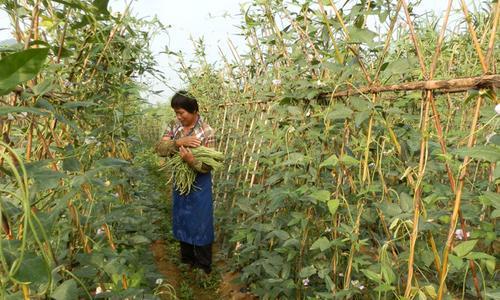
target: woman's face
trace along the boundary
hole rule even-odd
[[[197,112],[191,113],[182,108],[175,108],[174,111],[176,115],[176,117],[183,126],[193,126],[197,119]]]

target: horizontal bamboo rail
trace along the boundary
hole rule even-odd
[[[319,96],[323,98],[333,98],[363,94],[402,91],[425,90],[440,90],[441,93],[452,93],[463,92],[471,89],[492,88],[496,88],[500,87],[500,75],[494,74],[496,75],[489,75],[474,77],[453,79],[449,80],[434,80],[413,82],[394,85],[378,86],[366,86],[355,89],[350,89],[333,93],[324,93]]]
[[[433,80],[412,82],[400,84],[380,86],[365,86],[358,88],[345,90],[333,93],[323,93],[319,95],[319,98],[328,99],[356,95],[388,92],[426,90],[435,90],[437,94],[450,93],[457,93],[464,92],[471,89],[494,88],[500,88],[500,75],[495,74],[493,75],[488,75],[473,77],[444,80]],[[262,100],[260,101],[250,101],[242,103],[234,102],[219,104],[218,107],[225,107],[234,105],[257,104],[270,102],[267,100]],[[19,87],[14,90],[19,94],[25,91]],[[49,98],[54,95],[47,94],[45,96]],[[31,91],[29,88],[27,91]]]

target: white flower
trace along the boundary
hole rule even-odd
[[[329,233],[333,230],[329,227],[328,227],[325,229],[325,233]]]
[[[242,246],[243,245],[239,242],[237,242],[235,247],[235,251],[238,251]]]
[[[368,165],[371,169],[372,168],[375,166],[375,162],[374,164],[373,162]]]
[[[381,154],[386,155],[393,154],[391,153],[395,150],[394,149],[390,149],[386,151],[381,152],[383,153]]]
[[[163,283],[163,279],[161,278],[157,278],[159,279],[156,279],[155,283],[158,285],[161,285]]]
[[[486,144],[490,143],[491,138],[495,136],[496,134],[496,132],[494,132],[490,133],[490,134],[486,136]]]
[[[108,180],[104,182],[104,185],[107,187],[109,187],[111,184],[112,183]]]
[[[98,228],[96,234],[97,235],[99,236],[104,234],[105,232],[106,231],[102,228]]]
[[[359,288],[361,290],[362,290],[366,287],[364,285],[360,285]]]
[[[470,232],[466,232],[465,236],[463,231],[462,230],[462,229],[457,229],[455,232],[455,236],[457,240],[463,240],[464,238],[465,237],[470,237]]]
[[[8,115],[7,119],[10,120],[14,120],[15,119],[13,115],[10,113],[8,113]]]
[[[95,291],[96,296],[98,294],[104,293],[103,292],[103,291],[101,287],[99,286],[98,286]]]
[[[120,196],[118,195],[120,194],[116,193],[113,195],[117,198]]]
[[[289,132],[287,133],[293,133],[296,129],[292,126],[290,126],[287,131]]]
[[[309,117],[311,115],[311,111],[309,108],[306,113],[306,117]]]
[[[20,116],[23,118],[26,118],[28,115],[28,113],[26,112],[20,112]]]
[[[302,282],[304,286],[308,286],[310,282],[308,278],[306,278],[302,280]]]
[[[344,277],[344,274],[343,273],[339,273],[338,276],[340,277]]]
[[[272,82],[272,84],[276,86],[281,85],[281,80],[279,79],[273,79]]]
[[[318,87],[325,86],[325,85],[321,80],[317,80],[316,84]]]
[[[97,139],[95,137],[91,136],[87,137],[86,137],[84,141],[85,144],[88,145],[97,143]]]
[[[497,115],[500,115],[500,103],[495,106],[495,111]]]

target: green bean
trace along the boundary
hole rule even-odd
[[[172,172],[169,182],[173,180],[175,188],[178,190],[181,195],[188,195],[192,190],[197,188],[194,184],[197,174],[197,172],[186,163],[179,155],[175,155],[167,161],[165,165],[159,169],[166,169]],[[213,169],[217,169],[223,166],[224,154],[213,149],[201,146],[196,148],[190,148],[196,160],[201,162],[209,166]]]

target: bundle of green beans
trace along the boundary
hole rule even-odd
[[[178,155],[175,155],[167,160],[166,164],[160,169],[168,169],[172,171],[171,181],[173,178],[175,183],[175,188],[179,191],[181,195],[187,195],[192,189],[196,178],[197,172],[192,168]],[[209,166],[213,169],[221,168],[224,158],[223,153],[207,147],[201,146],[194,148],[190,148],[196,161],[199,161]]]

